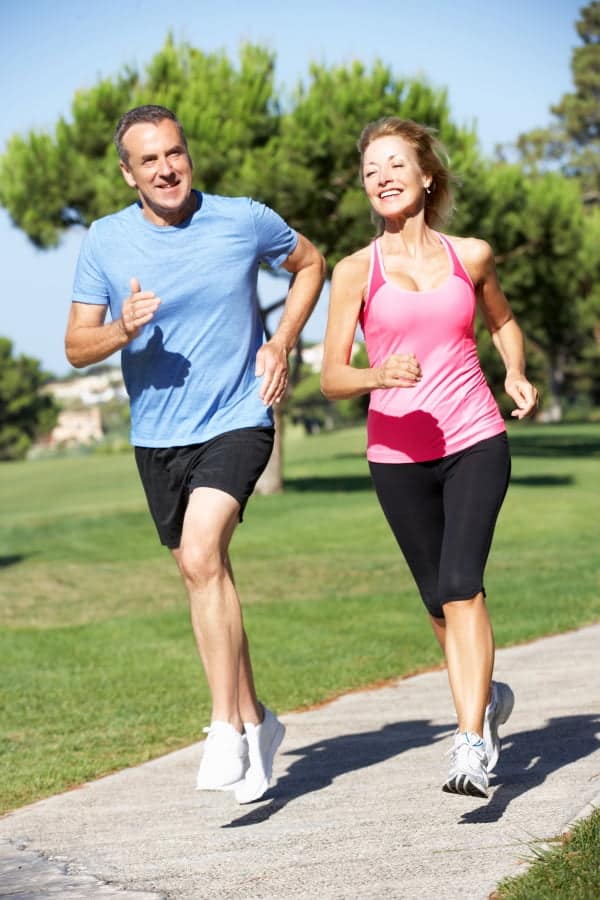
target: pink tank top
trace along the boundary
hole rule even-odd
[[[360,319],[371,367],[380,366],[391,354],[414,353],[422,368],[422,380],[413,388],[378,389],[371,392],[367,426],[368,443],[367,456],[370,461],[390,463],[420,462],[444,457],[504,431],[505,425],[482,371],[478,358],[473,328],[476,309],[474,285],[447,237],[437,234],[447,251],[451,271],[446,281],[437,288],[424,291],[411,291],[400,288],[386,279],[379,239],[373,242],[367,292]]]

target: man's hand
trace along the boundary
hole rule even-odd
[[[151,321],[161,301],[152,291],[142,291],[138,278],[132,277],[130,281],[130,294],[123,302],[121,320],[120,324],[122,329],[129,340],[135,338],[143,327]]]
[[[262,378],[260,390],[260,396],[266,406],[270,406],[274,403],[279,403],[285,394],[288,382],[288,365],[287,352],[285,346],[272,339],[261,346],[256,357],[255,375]]]

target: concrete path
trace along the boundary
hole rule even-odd
[[[317,709],[286,715],[287,734],[276,762],[277,782],[261,802],[240,808],[231,793],[196,792],[193,788],[201,743],[22,809],[0,820],[0,897],[21,900],[60,897],[111,900],[284,900],[301,897],[322,900],[487,898],[501,878],[523,871],[533,845],[557,835],[574,819],[600,805],[600,624],[578,631],[497,652],[496,678],[510,682],[516,693],[515,709],[506,729],[502,755],[492,781],[493,791],[488,801],[445,794],[440,789],[448,762],[444,757],[454,725],[445,671],[426,673],[383,688],[346,695]]]

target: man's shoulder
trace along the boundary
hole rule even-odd
[[[100,233],[106,233],[125,224],[130,225],[135,216],[136,210],[139,211],[139,206],[136,202],[119,210],[96,219],[91,224],[90,229]]]
[[[242,207],[249,207],[255,202],[249,196],[231,196],[201,192],[201,204],[202,208],[210,208],[218,210],[220,209],[233,212]]]

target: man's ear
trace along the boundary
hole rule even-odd
[[[137,184],[132,174],[125,163],[121,160],[119,164],[122,174],[126,182],[129,186],[133,188],[137,188]]]

